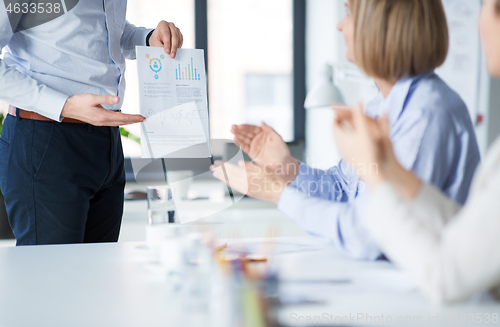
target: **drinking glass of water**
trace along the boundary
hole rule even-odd
[[[147,188],[148,211],[148,225],[165,224],[170,224],[175,223],[175,205],[170,186],[166,185],[161,186],[155,186]]]
[[[146,227],[146,242],[148,247],[151,251],[153,261],[158,261],[162,242],[177,237],[179,224],[176,224],[175,213],[175,203],[172,194],[171,188],[167,185],[163,185],[161,186],[152,186],[147,188],[148,212],[148,223]]]

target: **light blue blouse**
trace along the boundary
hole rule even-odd
[[[480,160],[480,156],[472,122],[466,106],[459,96],[444,83],[433,71],[414,77],[404,78],[396,83],[386,99],[380,94],[366,106],[366,113],[373,118],[387,113],[391,128],[391,138],[396,156],[405,169],[411,170],[425,182],[432,184],[441,190],[450,198],[463,205],[467,197],[472,178]],[[379,258],[383,255],[362,224],[360,217],[369,196],[366,185],[361,181],[351,165],[343,160],[338,165],[326,171],[314,169],[302,163],[298,175],[291,185],[285,189],[278,204],[279,209],[309,233],[326,239],[341,251],[357,259],[374,260]],[[365,169],[378,169],[374,166]]]

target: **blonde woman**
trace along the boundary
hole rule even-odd
[[[440,0],[349,0],[346,4],[347,14],[337,28],[343,33],[347,47],[347,58],[358,66],[368,75],[373,77],[381,93],[367,105],[366,112],[371,117],[388,115],[396,155],[406,169],[411,170],[423,180],[435,186],[456,202],[462,203],[466,200],[472,176],[480,160],[472,122],[465,104],[433,71],[446,60],[448,48],[448,32],[445,14]],[[279,135],[264,123],[261,127],[245,125],[232,127],[235,139],[250,156],[254,163],[238,167],[226,164],[232,187],[252,197],[277,203],[279,209],[309,233],[328,240],[345,254],[360,259],[373,260],[383,257],[382,253],[360,220],[360,214],[364,209],[370,196],[347,160],[343,160],[336,166],[326,171],[313,169],[291,157],[288,148]],[[214,175],[224,181],[224,172],[216,170]]]
[[[418,176],[404,168],[395,156],[388,134],[389,126],[385,120],[376,121],[364,116],[359,108],[354,111],[354,118],[347,112],[340,112],[334,128],[344,156],[354,164],[377,163],[380,168],[379,174],[362,174],[371,189],[371,196],[364,219],[366,226],[386,255],[399,266],[411,273],[422,289],[431,299],[437,302],[464,300],[478,292],[489,291],[500,299],[500,138],[492,146],[485,160],[474,178],[470,196],[464,206],[459,205],[437,188],[422,180]],[[487,58],[488,70],[492,76],[500,78],[500,0],[484,0],[480,22],[481,36]],[[352,128],[344,129],[347,122]]]

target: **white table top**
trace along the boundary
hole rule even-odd
[[[154,282],[147,282],[143,279],[146,274],[142,266],[134,262],[136,245],[131,243],[103,244],[0,248],[0,326],[11,327],[62,326],[166,326],[171,313],[169,309],[171,305],[165,296],[162,283]]]
[[[315,284],[296,285],[286,292],[310,294],[310,299],[322,300],[326,302],[322,305],[302,306],[293,306],[285,307],[280,313],[280,321],[297,327],[300,316],[303,323],[310,316],[313,322],[316,316],[316,323],[305,325],[310,326],[323,326],[328,321],[339,319],[334,325],[338,326],[340,321],[349,326],[364,326],[368,325],[379,326],[421,326],[425,325],[438,326],[451,326],[455,320],[461,326],[479,326],[476,324],[467,322],[471,314],[485,318],[487,313],[491,315],[497,314],[498,319],[495,325],[500,325],[500,304],[495,302],[486,295],[481,295],[467,303],[439,306],[430,303],[418,290],[413,281],[409,276],[386,261],[368,262],[351,260],[331,249],[321,251],[285,254],[278,257],[281,279],[302,279],[313,280],[336,279],[340,280],[349,279],[352,283],[328,284]],[[438,323],[429,323],[429,318],[436,319]],[[464,323],[459,322],[465,314],[466,318]],[[402,319],[407,321],[400,324],[396,322]],[[389,316],[393,323],[386,323]],[[371,322],[367,316],[372,317]]]
[[[140,252],[141,243],[120,243],[116,244],[101,244],[0,248],[0,326],[8,327],[111,326],[175,326],[174,320],[182,327],[182,311],[179,307],[179,300],[171,296],[164,282],[151,278]],[[454,315],[460,320],[460,314],[500,313],[499,304],[488,302],[463,304],[439,308],[431,305],[414,288],[411,281],[388,262],[363,262],[346,259],[330,249],[278,254],[276,260],[282,279],[316,280],[331,279],[349,280],[351,283],[335,284],[292,284],[282,291],[284,295],[300,294],[314,300],[326,300],[324,305],[284,307],[280,314],[281,320],[297,327],[300,316],[304,322],[309,317],[331,315],[345,316],[361,314],[376,316],[408,317],[423,316],[423,323],[401,324],[419,326],[427,324],[429,316],[439,315],[440,324],[430,324],[436,326],[446,326],[446,314]],[[283,247],[304,240],[298,238],[278,241]],[[370,325],[360,319],[357,325]],[[373,325],[382,325],[374,320]],[[474,325],[465,323],[460,326]]]

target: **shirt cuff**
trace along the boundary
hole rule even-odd
[[[63,118],[61,114],[65,104],[68,98],[68,96],[62,93],[48,87],[44,85],[41,85],[40,96],[37,104],[36,105],[36,112],[41,115],[56,121],[61,122]]]
[[[143,28],[139,28],[137,32],[135,37],[136,37],[140,38],[138,40],[134,40],[134,44],[143,46],[147,46],[146,41],[148,34],[154,30],[154,29]]]
[[[150,46],[150,41],[149,43],[150,38],[152,35],[154,31],[154,29],[150,31],[149,32],[146,37],[146,41],[145,45],[148,46]]]
[[[413,201],[413,205],[417,207],[425,207],[430,205],[428,204],[439,204],[443,199],[448,200],[458,211],[461,206],[448,198],[443,192],[434,186],[423,182],[417,194],[417,195]]]
[[[462,206],[451,199],[440,190],[433,185],[424,183],[421,187],[416,198],[412,202],[412,210],[418,213],[422,220],[426,222],[429,226],[435,230],[440,230],[461,210]]]

